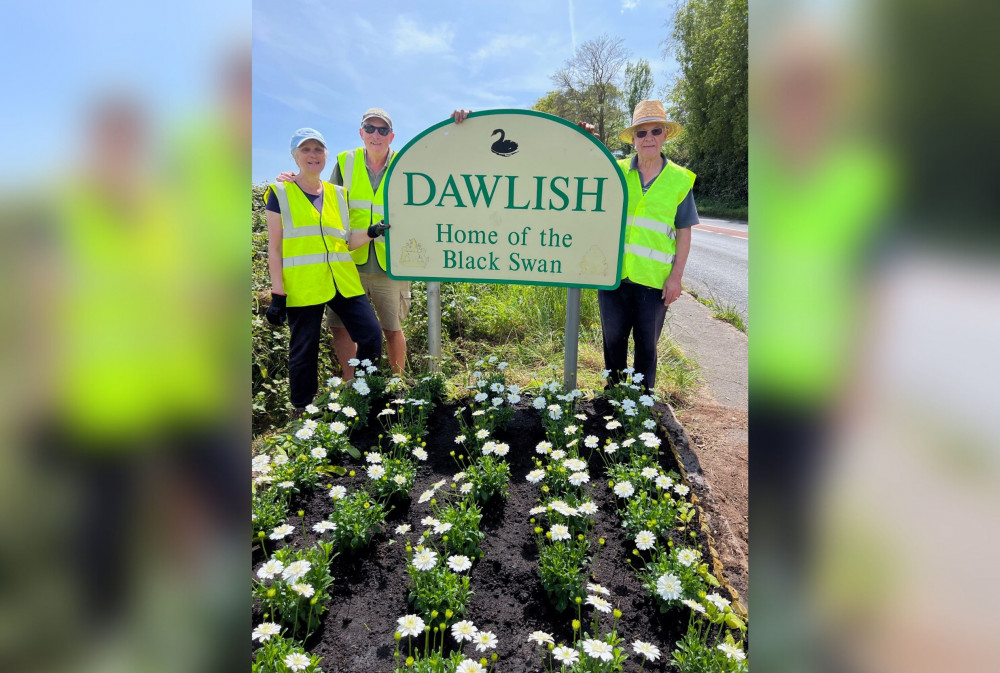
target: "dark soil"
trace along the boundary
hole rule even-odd
[[[402,522],[414,527],[407,537],[414,541],[421,530],[420,519],[430,514],[429,504],[416,504],[416,496],[440,479],[460,471],[449,454],[459,429],[453,406],[440,405],[430,419],[427,438],[428,461],[420,465],[411,501],[396,505],[387,518],[384,531],[361,553],[339,555],[332,561],[332,598],[320,628],[305,644],[307,651],[324,657],[321,665],[326,673],[363,671],[374,673],[393,671],[397,618],[414,610],[407,603],[409,579],[403,542],[393,531]],[[497,670],[512,673],[543,670],[539,648],[526,638],[534,630],[552,632],[558,644],[571,642],[575,607],[559,614],[550,604],[537,574],[537,551],[528,510],[537,504],[539,489],[524,479],[533,466],[534,446],[546,437],[537,412],[522,402],[510,426],[495,437],[511,446],[507,459],[512,470],[509,499],[486,503],[480,529],[487,535],[481,546],[486,554],[470,571],[472,595],[465,616],[483,630],[491,630],[499,637]],[[599,506],[591,541],[603,536],[607,542],[591,568],[593,580],[612,591],[608,599],[624,613],[617,630],[630,656],[624,670],[637,672],[642,658],[632,653],[631,644],[636,638],[657,644],[663,655],[656,664],[647,663],[643,671],[672,671],[668,654],[687,628],[688,610],[660,613],[657,604],[646,595],[629,562],[632,546],[617,520],[603,465],[595,452],[590,468],[593,501]],[[313,543],[312,525],[330,515],[333,505],[327,494],[329,485],[350,483],[349,476],[325,481],[312,493],[292,502],[289,521],[298,531],[286,543],[302,547]],[[590,419],[584,424],[585,434],[595,434],[603,441],[607,434],[602,416],[612,413],[609,405],[602,399],[577,405]],[[363,452],[376,446],[381,427],[375,420],[352,434],[352,444]],[[658,404],[655,409],[670,436],[679,428],[666,406]],[[660,458],[663,469],[681,471],[665,440]],[[708,560],[707,537],[693,522],[704,557]],[[297,510],[304,510],[307,536],[303,539]],[[264,560],[261,549],[253,548],[253,568]],[[483,656],[466,643],[465,654],[475,657]],[[262,621],[259,607],[254,605],[253,624]],[[687,532],[674,532],[676,543],[687,539]],[[584,609],[583,622],[588,625],[592,610]],[[360,477],[364,478],[360,461],[354,461]],[[609,622],[610,615],[602,615],[602,626]],[[698,494],[701,487],[692,482],[693,493]]]

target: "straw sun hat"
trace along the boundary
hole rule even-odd
[[[665,127],[665,141],[675,137],[681,132],[681,125],[676,122],[668,121],[662,102],[658,100],[645,100],[638,103],[634,111],[632,124],[618,135],[622,142],[632,143],[632,133],[638,125],[651,122],[661,122]]]

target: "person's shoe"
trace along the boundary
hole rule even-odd
[[[296,421],[302,418],[305,412],[305,407],[295,407],[289,414],[289,421]]]

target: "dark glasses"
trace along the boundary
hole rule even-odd
[[[646,137],[647,133],[650,133],[654,136],[660,136],[663,132],[663,128],[658,127],[651,130],[644,129],[635,132],[635,136],[638,138],[642,138]]]
[[[377,127],[373,125],[367,124],[363,124],[362,128],[365,132],[369,134],[373,134],[377,131],[379,135],[383,136],[387,136],[392,130],[388,127]]]

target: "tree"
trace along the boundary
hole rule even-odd
[[[599,138],[608,144],[610,127],[622,116],[621,94],[618,84],[621,72],[629,54],[622,38],[613,38],[605,34],[597,38],[583,42],[562,69],[552,76],[553,81],[581,115],[579,120],[588,121],[596,126]]]
[[[669,97],[672,104],[671,116],[682,124],[685,130],[684,149],[689,157],[688,166],[700,176],[695,188],[698,194],[729,202],[746,203],[748,194],[748,106],[747,67],[748,63],[747,0],[687,0],[678,10],[674,18],[673,39],[662,42],[665,57],[672,50],[680,66],[680,75]]]
[[[649,99],[654,83],[653,77],[649,62],[641,58],[634,64],[630,62],[625,67],[624,102],[624,110],[626,115],[631,115],[640,101]]]

